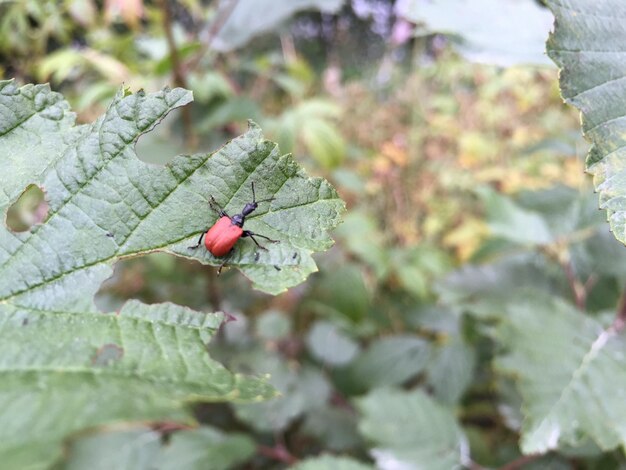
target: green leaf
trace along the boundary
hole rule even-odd
[[[63,466],[63,470],[147,470],[154,467],[161,445],[161,434],[147,427],[118,432],[98,433],[87,435],[75,440],[69,447],[69,453]]]
[[[256,320],[255,331],[256,335],[263,340],[274,341],[284,338],[290,333],[292,326],[292,322],[291,317],[279,311],[271,310],[266,312]]]
[[[423,371],[427,364],[431,349],[429,343],[422,339],[407,335],[400,335],[382,338],[375,341],[350,366],[348,370],[351,379],[357,383],[361,388],[369,389],[386,385],[399,385]]]
[[[121,420],[161,420],[165,419],[193,421],[184,404],[190,400],[251,400],[271,396],[270,388],[258,381],[232,374],[207,356],[205,344],[222,322],[222,314],[204,314],[171,304],[144,305],[132,300],[118,313],[82,312],[55,310],[0,304],[2,321],[0,349],[0,365],[4,378],[0,385],[0,401],[3,405],[0,412],[0,456],[8,468],[36,468],[56,456],[61,451],[57,446],[66,435],[84,428]]]
[[[553,297],[539,295],[535,292],[523,301],[509,305],[504,320],[496,330],[496,337],[508,352],[496,362],[498,370],[516,377],[523,402],[522,446],[523,453],[543,453],[551,449],[582,445],[590,437],[604,450],[626,445],[626,430],[622,423],[626,422],[626,409],[624,398],[626,379],[623,363],[626,356],[626,341],[612,329],[607,329],[597,321],[566,303]]]
[[[235,405],[235,412],[238,418],[257,430],[262,432],[282,430],[308,410],[320,407],[325,404],[331,393],[330,385],[322,373],[312,367],[305,367],[299,370],[294,370],[283,360],[279,356],[263,354],[259,351],[255,351],[252,356],[240,358],[247,369],[267,372],[269,381],[281,394],[280,398],[260,403]]]
[[[336,470],[373,470],[372,466],[364,464],[351,458],[327,455],[322,455],[322,456],[306,459],[291,467],[292,470],[327,470],[331,469]]]
[[[338,11],[345,0],[240,0],[231,12],[232,5],[226,3],[222,4],[217,14],[217,22],[224,16],[226,20],[212,44],[213,48],[222,51],[229,51],[244,45],[255,36],[276,29],[284,21],[297,12],[305,10],[320,10],[327,13],[333,13]]]
[[[234,97],[229,97],[222,102],[206,107],[205,116],[195,124],[195,128],[198,132],[205,133],[209,132],[219,127],[238,121],[242,121],[246,119],[261,117],[261,112],[258,104],[249,98],[236,96]]]
[[[390,251],[392,261],[393,271],[397,278],[398,283],[408,292],[409,292],[419,299],[425,299],[430,295],[432,280],[440,277],[445,273],[449,271],[452,265],[445,253],[440,248],[424,243],[420,246],[395,248]]]
[[[435,32],[460,36],[463,41],[459,46],[460,52],[469,60],[506,66],[525,64],[544,64],[548,63],[544,53],[544,42],[551,25],[551,19],[548,12],[532,0],[474,0],[470,1],[456,0],[437,1],[421,0],[405,0],[398,3],[398,14],[419,25],[417,34],[430,34]],[[524,28],[519,27],[519,18],[524,20]]]
[[[172,108],[190,102],[189,92],[178,89],[147,96],[142,93],[125,97],[118,95],[103,117],[90,126],[71,127],[72,117],[58,95],[30,87],[21,92],[9,82],[3,82],[0,94],[7,109],[0,132],[4,131],[0,142],[6,150],[2,155],[3,167],[11,174],[16,174],[0,197],[1,209],[30,183],[42,185],[49,196],[51,208],[50,220],[20,240],[7,233],[0,233],[0,246],[7,252],[0,254],[0,264],[8,257],[2,273],[11,281],[0,287],[0,299],[28,291],[31,296],[34,283],[50,289],[49,279],[56,286],[92,271],[109,272],[109,265],[118,258],[158,250],[170,252],[216,266],[222,262],[203,249],[192,251],[188,249],[201,232],[213,224],[218,216],[209,210],[208,201],[212,195],[227,212],[236,213],[252,198],[250,183],[255,180],[259,198],[275,198],[246,219],[246,228],[281,241],[260,252],[250,240],[241,240],[228,264],[240,268],[256,287],[271,293],[277,293],[304,280],[316,267],[310,253],[330,247],[332,241],[326,231],[337,224],[344,205],[328,182],[320,178],[309,178],[289,155],[281,155],[276,145],[263,139],[260,129],[253,123],[247,133],[224,146],[216,153],[177,157],[166,167],[149,166],[135,158],[132,146],[141,133],[148,131]],[[37,250],[41,256],[31,265],[21,256],[10,256],[17,249],[33,254]],[[57,253],[89,253],[77,259],[61,261]],[[30,138],[35,128],[43,142]],[[47,127],[41,130],[37,127],[42,119]],[[57,233],[58,240],[51,238],[49,232]],[[45,100],[55,101],[49,107]]]
[[[626,173],[624,162],[626,158],[626,113],[623,103],[626,98],[626,7],[621,0],[606,0],[594,2],[583,0],[548,0],[547,3],[556,17],[555,30],[548,41],[548,54],[561,69],[560,84],[563,98],[582,112],[582,126],[584,135],[592,144],[587,160],[587,169],[594,177],[594,184],[600,195],[600,206],[606,210],[611,229],[618,240],[626,244]]]
[[[351,409],[344,406],[325,405],[311,410],[306,413],[302,426],[302,432],[306,435],[313,436],[323,443],[324,449],[336,451],[342,451],[362,448],[362,440],[357,432],[357,417],[355,412]]]
[[[437,399],[443,403],[451,405],[457,403],[466,389],[474,378],[474,371],[476,363],[476,353],[474,349],[457,336],[445,339],[444,343],[433,349],[427,368],[427,382],[433,388],[433,392]]]
[[[479,193],[485,206],[489,223],[489,227],[493,235],[504,238],[515,243],[533,245],[543,245],[551,242],[554,238],[547,223],[539,213],[522,208],[509,198],[487,188],[480,188]]]
[[[267,121],[268,132],[276,137],[283,148],[291,150],[296,146],[297,142],[302,142],[308,151],[319,164],[325,168],[334,168],[343,161],[346,151],[346,144],[340,133],[336,130],[337,126],[336,121],[340,118],[342,110],[337,104],[325,99],[316,98],[303,101],[292,108],[288,109],[276,118]]]
[[[342,162],[346,152],[345,143],[341,135],[333,124],[327,121],[320,119],[310,119],[302,128],[302,138],[304,143],[314,159],[324,168],[331,169],[339,166]]]
[[[356,266],[348,264],[322,273],[309,303],[313,309],[321,314],[332,316],[345,325],[356,324],[365,321],[369,310],[371,293],[365,284],[362,270]]]
[[[512,298],[519,295],[520,287],[538,292],[550,292],[568,295],[568,288],[555,281],[550,264],[540,255],[530,254],[503,257],[493,263],[481,265],[467,265],[449,275],[440,282],[436,288],[442,302],[463,312],[467,311],[475,315],[486,318],[502,316]],[[528,295],[525,291],[522,295]]]
[[[359,348],[358,344],[348,336],[341,332],[333,323],[324,321],[318,321],[310,330],[306,341],[311,354],[321,362],[334,366],[340,366],[349,363],[358,354]]]
[[[118,314],[98,312],[92,298],[119,259],[155,251],[174,253],[210,264],[220,263],[205,250],[191,251],[187,248],[217,217],[207,209],[211,194],[229,211],[238,212],[251,197],[250,181],[256,181],[258,198],[275,197],[251,217],[246,227],[280,240],[255,257],[255,245],[241,240],[230,263],[241,268],[262,289],[276,293],[302,280],[316,268],[310,252],[332,244],[325,230],[337,223],[344,204],[325,180],[308,178],[289,155],[281,156],[275,144],[265,141],[256,126],[215,153],[176,157],[167,167],[148,165],[137,158],[133,148],[140,135],[152,129],[172,109],[190,102],[191,94],[181,88],[150,94],[120,91],[103,116],[90,125],[74,126],[74,116],[61,96],[40,85],[19,88],[9,81],[0,83],[0,164],[5,177],[0,192],[0,211],[4,214],[29,184],[43,188],[50,209],[46,221],[27,232],[13,233],[3,223],[0,227],[0,366],[4,376],[0,384],[0,459],[7,468],[37,468],[48,463],[60,453],[59,443],[65,436],[80,429],[123,420],[193,420],[185,405],[196,400],[260,400],[273,395],[272,388],[263,381],[232,374],[208,357],[205,345],[222,321],[222,314],[199,313],[169,304],[149,306],[130,301]]]
[[[385,277],[390,268],[389,252],[385,249],[384,234],[376,227],[377,222],[372,216],[364,211],[360,211],[356,209],[347,214],[343,222],[338,228],[336,232],[337,236],[341,239],[345,248],[355,255],[372,269],[379,280]]]
[[[389,389],[377,389],[364,398],[357,401],[357,405],[363,416],[359,429],[364,436],[375,443],[376,447],[371,452],[380,468],[422,468],[432,470],[447,470],[461,468],[469,459],[467,442],[451,412],[420,391],[407,392]]]
[[[254,455],[256,448],[255,444],[248,436],[241,434],[226,434],[214,428],[204,426],[197,429],[179,431],[173,435],[170,442],[163,447],[158,462],[154,468],[161,470],[227,470],[250,459]]]
[[[69,455],[63,469],[68,470],[168,470],[172,469],[193,470],[227,470],[250,459],[255,451],[255,443],[243,434],[227,434],[206,425],[196,429],[177,431],[170,438],[166,444],[162,444],[162,435],[148,428],[143,428],[120,432],[112,432],[93,434],[78,439],[71,444]]]

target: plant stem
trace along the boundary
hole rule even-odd
[[[586,308],[587,297],[589,292],[595,283],[597,278],[594,274],[590,275],[584,283],[580,280],[575,271],[569,251],[562,240],[554,245],[550,246],[544,247],[542,251],[548,258],[556,262],[562,269],[565,275],[573,295],[577,308],[584,311]]]
[[[516,470],[523,467],[523,466],[532,462],[546,454],[531,454],[529,455],[522,456],[498,468],[498,470]]]
[[[219,33],[233,12],[238,3],[238,0],[231,0],[227,7],[222,10],[213,21],[210,27],[203,45],[198,53],[190,60],[186,66],[186,70],[195,70],[207,51],[211,49],[211,44],[215,38]]]
[[[562,260],[560,256],[559,262],[564,271],[571,289],[574,296],[576,306],[581,310],[585,310],[586,304],[587,291],[585,287],[587,283],[583,284],[578,278],[576,274],[569,256]]]

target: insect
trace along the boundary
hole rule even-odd
[[[243,229],[246,217],[248,216],[258,208],[259,203],[271,201],[273,198],[256,201],[254,181],[251,185],[253,197],[253,201],[246,204],[240,213],[231,217],[223,210],[218,205],[214,198],[211,195],[210,204],[211,207],[220,217],[211,228],[201,234],[197,244],[188,248],[191,249],[196,249],[201,245],[204,237],[204,243],[207,250],[216,257],[223,257],[229,255],[219,267],[217,274],[219,275],[223,267],[231,256],[234,246],[239,239],[247,237],[251,238],[260,249],[266,250],[266,248],[259,244],[255,237],[263,238],[272,243],[277,243],[277,240],[273,240],[266,236],[258,234],[248,230]]]

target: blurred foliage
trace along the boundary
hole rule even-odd
[[[446,0],[434,2],[427,0],[398,0],[397,5],[398,15],[417,25],[415,33],[421,35],[439,32],[450,36],[461,53],[470,60],[504,66],[536,64],[550,64],[549,59],[544,53],[544,44],[553,22],[552,14],[538,1],[532,0],[474,0],[470,2],[459,0]],[[521,17],[524,22],[524,28],[517,27]]]
[[[223,53],[208,47],[228,17],[228,8],[197,0],[125,2],[64,1],[0,2],[0,65],[3,76],[49,81],[69,98],[83,123],[96,115],[120,84],[150,91],[172,83],[194,90],[194,107],[165,121],[161,129],[140,141],[137,152],[148,162],[163,163],[174,153],[212,149],[240,131],[251,117],[311,171],[331,179],[349,205],[348,216],[336,231],[337,247],[317,258],[321,270],[303,285],[274,298],[250,290],[247,282],[228,270],[217,279],[212,269],[158,253],[119,263],[115,274],[101,289],[96,301],[104,309],[118,308],[127,298],[138,298],[150,303],[168,300],[202,310],[223,310],[232,317],[210,345],[211,354],[236,371],[271,375],[271,383],[283,394],[280,399],[256,405],[201,405],[195,411],[202,426],[196,436],[164,425],[124,430],[126,435],[82,438],[70,450],[72,469],[83,459],[126,441],[131,450],[144,434],[149,458],[207,441],[198,460],[217,451],[224,462],[232,456],[231,440],[248,458],[239,468],[373,468],[392,468],[400,462],[444,468],[465,465],[477,469],[524,463],[526,468],[601,469],[626,466],[622,453],[609,447],[602,451],[589,440],[523,460],[520,448],[524,402],[534,389],[523,361],[534,365],[526,337],[516,338],[519,311],[527,315],[544,350],[558,331],[542,336],[541,319],[562,311],[583,311],[599,325],[610,324],[626,278],[626,253],[610,234],[584,173],[582,160],[588,146],[580,139],[578,116],[561,103],[555,68],[517,67],[505,69],[465,62],[436,34],[398,41],[391,2],[368,2],[369,14],[355,0],[336,15],[304,11],[240,47]],[[34,204],[26,202],[9,221],[15,229],[36,223]],[[532,315],[522,308],[530,297],[538,313]],[[136,450],[114,458],[140,458]],[[526,377],[522,392],[513,379]],[[443,461],[432,463],[433,452]]]

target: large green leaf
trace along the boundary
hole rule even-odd
[[[255,380],[232,374],[207,356],[205,344],[222,321],[222,314],[204,314],[170,304],[146,306],[134,301],[129,303],[117,314],[108,314],[12,305],[8,302],[0,304],[0,366],[3,377],[0,387],[0,458],[7,468],[40,468],[60,452],[59,443],[68,434],[86,427],[122,420],[192,420],[184,405],[191,400],[255,400],[272,395],[269,387]]]
[[[426,370],[428,384],[432,387],[434,396],[445,404],[453,405],[460,399],[465,390],[472,382],[474,378],[476,359],[476,351],[458,336],[453,336],[444,340],[434,348]]]
[[[482,199],[485,208],[490,230],[492,235],[523,245],[544,245],[554,241],[554,237],[551,233],[546,221],[539,213],[521,207],[508,197],[501,195],[489,188],[480,188],[478,192]]]
[[[408,335],[397,335],[384,337],[373,341],[369,346],[350,366],[347,372],[352,381],[359,387],[367,390],[383,386],[399,385],[423,371],[427,364],[431,351],[430,343],[420,338]]]
[[[233,2],[222,1],[217,14],[217,22],[226,17],[226,20],[220,29],[212,44],[213,48],[223,51],[228,51],[242,46],[259,34],[265,33],[276,28],[284,21],[297,12],[305,10],[319,10],[329,13],[338,12],[345,0],[239,0],[233,8]]]
[[[270,376],[269,381],[278,391],[281,395],[280,399],[267,401],[263,403],[245,404],[239,404],[234,407],[237,418],[258,431],[264,432],[271,431],[277,432],[284,429],[305,413],[313,409],[321,407],[328,401],[331,391],[328,381],[320,371],[311,367],[304,367],[299,370],[294,370],[280,357],[274,354],[270,355],[258,350],[253,350],[250,355],[239,358],[246,369],[267,372]]]
[[[227,470],[251,458],[255,451],[254,441],[242,434],[227,434],[209,426],[203,426],[195,429],[177,431],[169,437],[166,443],[162,443],[162,435],[152,429],[143,427],[119,432],[107,432],[84,436],[72,443],[65,463],[62,468],[66,470],[198,470]]]
[[[407,392],[389,389],[377,389],[356,403],[363,416],[359,429],[364,436],[375,443],[376,447],[371,451],[380,469],[407,468],[438,470],[448,470],[462,467],[469,459],[469,450],[467,441],[451,412],[420,391]]]
[[[325,321],[318,321],[313,325],[308,334],[306,340],[308,348],[312,356],[324,364],[332,366],[339,366],[346,365],[356,357],[359,351],[359,347],[357,343],[333,324],[333,323]]]
[[[548,4],[556,16],[556,27],[548,42],[548,53],[561,69],[560,80],[561,91],[564,99],[582,112],[582,125],[585,136],[593,144],[587,158],[587,170],[594,175],[594,183],[600,195],[600,206],[607,210],[611,228],[617,239],[626,244],[626,109],[623,104],[626,99],[626,4],[620,0],[547,0]]]
[[[460,52],[470,60],[506,66],[525,64],[544,64],[549,62],[543,53],[543,44],[551,24],[551,19],[548,11],[533,0],[474,0],[470,1],[460,0],[399,0],[396,7],[399,15],[418,25],[417,34],[430,34],[434,32],[454,35],[461,37]]]
[[[68,450],[68,454],[62,470],[107,470],[111,469],[122,470],[145,470],[155,468],[154,464],[160,453],[162,434],[147,427],[138,427],[140,428],[108,433],[97,433],[81,437],[72,443]]]
[[[41,185],[46,191],[50,205],[49,219],[30,233],[14,234],[4,228],[0,233],[0,262],[4,281],[0,287],[0,299],[32,298],[89,278],[95,287],[110,274],[110,265],[119,258],[159,250],[197,259],[204,263],[216,265],[222,262],[203,249],[192,251],[188,249],[202,231],[215,222],[217,215],[210,211],[208,202],[211,195],[230,213],[239,212],[252,197],[250,183],[256,182],[258,198],[274,197],[248,218],[245,227],[280,241],[262,252],[249,240],[241,240],[228,264],[239,267],[261,290],[277,293],[304,280],[316,267],[311,252],[328,248],[333,243],[326,231],[337,224],[344,205],[330,185],[322,178],[309,178],[289,155],[281,155],[276,145],[263,139],[260,129],[253,124],[247,133],[224,146],[216,153],[177,157],[166,167],[150,166],[135,158],[133,147],[137,138],[157,123],[172,108],[190,102],[189,92],[178,89],[147,96],[141,93],[124,97],[119,95],[103,117],[90,126],[71,127],[72,118],[64,101],[40,87],[29,87],[19,90],[9,82],[3,82],[0,89],[2,163],[4,171],[12,176],[0,197],[0,209],[4,210],[30,182]],[[91,298],[82,291],[75,291],[82,298]],[[60,254],[81,253],[61,259]]]
[[[511,300],[518,297],[521,288],[541,292],[565,293],[567,292],[551,275],[554,270],[541,255],[531,254],[514,254],[516,255],[503,257],[490,264],[478,265],[467,265],[450,274],[435,286],[442,302],[455,309],[463,312],[467,311],[482,318],[500,317]],[[524,291],[523,296],[528,295]]]
[[[591,437],[604,451],[626,445],[626,408],[625,404],[626,376],[623,365],[626,354],[626,342],[623,337],[563,301],[534,292],[523,301],[510,304],[506,314],[495,335],[508,352],[495,363],[500,370],[516,377],[523,400],[522,449],[525,453],[542,453],[552,449],[579,445]]]
[[[337,223],[343,204],[326,180],[307,178],[290,156],[280,155],[276,145],[264,140],[257,126],[211,155],[178,156],[166,167],[148,165],[137,159],[133,148],[138,137],[158,123],[170,110],[191,101],[190,93],[182,89],[166,90],[153,94],[120,92],[103,116],[90,125],[74,126],[74,117],[63,98],[44,86],[18,87],[7,81],[0,82],[0,164],[4,175],[0,192],[0,211],[4,214],[30,183],[43,187],[50,208],[46,221],[27,232],[13,233],[4,223],[0,227],[0,368],[4,377],[0,384],[0,459],[7,468],[39,468],[57,455],[62,437],[81,428],[121,420],[191,419],[184,404],[194,400],[257,400],[273,395],[270,385],[230,373],[207,356],[205,344],[222,321],[222,314],[203,314],[169,304],[148,306],[131,301],[117,314],[103,314],[97,310],[92,300],[102,281],[111,275],[113,264],[119,259],[159,250],[195,258],[206,264],[220,263],[203,248],[192,252],[187,248],[217,217],[208,210],[208,199],[212,194],[228,211],[237,212],[251,199],[250,182],[256,181],[258,198],[275,197],[263,205],[246,227],[281,241],[261,253],[247,240],[240,241],[231,261],[266,291],[277,292],[304,279],[315,267],[310,252],[331,245],[325,229]]]

